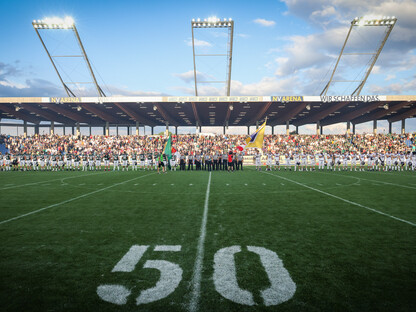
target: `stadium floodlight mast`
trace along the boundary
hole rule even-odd
[[[227,88],[226,95],[230,97],[231,77],[232,54],[233,48],[233,43],[234,21],[230,18],[225,18],[222,20],[216,17],[211,17],[203,20],[199,19],[201,18],[192,19],[191,23],[192,33],[193,60],[194,68],[195,94],[195,96],[198,96],[198,89],[197,87],[198,83],[197,78],[196,61],[196,57],[226,56],[227,60],[227,66],[226,81],[202,81],[199,83],[226,83]],[[219,28],[228,29],[227,54],[195,54],[195,46],[194,29],[199,28]]]
[[[397,21],[397,18],[394,16],[365,16],[361,17],[356,17],[352,22],[340,53],[332,73],[329,81],[323,90],[320,95],[326,95],[330,86],[334,82],[359,82],[358,87],[353,91],[352,95],[359,95],[363,88],[384,46],[393,28]],[[343,53],[346,46],[353,27],[363,27],[366,26],[371,26],[386,27],[383,38],[376,52],[374,53],[365,53],[372,55],[364,76],[362,80],[344,81],[337,81],[333,80],[334,75],[336,71],[341,58],[343,54],[346,55],[346,53]],[[347,53],[349,55],[359,55],[364,53]]]
[[[74,84],[94,84],[98,93],[98,97],[105,97],[106,95],[98,84],[90,63],[81,40],[74,21],[75,20],[71,17],[68,16],[63,18],[55,17],[51,17],[45,18],[41,20],[33,20],[32,24],[57,74],[66,92],[69,97],[77,97],[74,93],[67,85],[69,82],[65,82],[62,77],[55,63],[54,58],[61,57],[65,57],[69,58],[74,57],[83,57],[87,66],[93,82],[70,82]],[[81,55],[65,55],[55,56],[51,55],[43,39],[39,30],[72,30],[74,34],[79,45],[81,51]]]

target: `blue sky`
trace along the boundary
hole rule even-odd
[[[231,18],[235,21],[234,48],[232,67],[232,95],[318,95],[328,79],[325,75],[339,52],[352,19],[357,16],[374,15],[396,16],[398,21],[364,89],[362,94],[416,94],[416,1],[370,0],[330,1],[326,0],[220,1],[38,1],[0,1],[0,96],[49,96],[62,95],[63,91],[56,74],[31,24],[32,20],[55,16],[73,16],[87,53],[95,68],[101,85],[108,95],[185,95],[194,93],[192,75],[193,70],[190,23],[192,18],[216,16],[220,18]],[[195,34],[200,43],[199,51],[209,52],[223,49],[224,38],[219,34],[206,32]],[[225,77],[225,69],[221,62],[203,59],[197,64],[201,77],[214,77],[219,79]],[[353,48],[365,49],[374,46],[378,39],[371,33],[362,30],[352,36]],[[200,94],[223,94],[223,89],[207,85],[200,87]],[[359,62],[346,63],[348,70],[344,73],[355,76],[362,68]],[[334,86],[333,93],[340,94],[348,92],[347,86]],[[416,126],[414,120],[407,122],[409,131],[416,131]],[[44,31],[46,38],[53,43],[60,44],[58,40]]]

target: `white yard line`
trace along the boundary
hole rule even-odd
[[[50,180],[33,182],[33,183],[22,184],[6,187],[0,188],[0,190],[13,189],[11,188],[23,187],[25,186],[36,185],[51,182],[59,180],[63,180],[82,177],[89,175],[92,176],[92,175],[103,174],[106,172],[98,172],[100,173],[87,174],[70,177],[65,178],[61,178]]]
[[[264,172],[266,174],[268,174],[278,178],[283,179],[288,181],[299,185],[310,189],[312,190],[323,194],[340,200],[359,207],[369,210],[378,214],[380,214],[396,220],[399,221],[406,223],[412,226],[416,226],[416,223],[411,222],[394,216],[388,214],[375,209],[360,204],[340,197],[315,188],[309,186],[299,182],[283,177],[279,175],[276,175]]]
[[[146,175],[137,177],[118,183],[114,184],[110,186],[99,189],[70,199],[54,204],[38,209],[34,211],[11,218],[6,220],[0,221],[0,225],[15,220],[34,214],[39,212],[65,204],[94,194],[108,189],[128,182],[154,174],[155,173],[151,173]]]
[[[416,187],[415,187],[404,185],[388,182],[377,180],[368,179],[360,177],[360,178],[355,176],[349,175],[344,175],[333,173],[329,173],[321,172],[317,171],[320,173],[334,175],[345,177],[353,178],[370,181],[373,182],[380,183],[397,186],[400,187],[408,188],[412,189],[416,189]]]
[[[200,296],[201,280],[202,270],[203,266],[204,250],[204,246],[206,234],[206,228],[208,212],[209,200],[210,191],[211,175],[210,171],[207,187],[202,222],[200,231],[200,235],[198,243],[197,252],[192,278],[191,285],[192,289],[191,294],[191,298],[188,309],[190,312],[194,312],[198,310],[198,305]]]

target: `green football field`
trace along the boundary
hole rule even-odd
[[[157,175],[154,171],[102,172],[0,172],[0,311],[354,311],[416,311],[416,172],[321,172],[257,171],[247,167],[243,172],[172,172]]]

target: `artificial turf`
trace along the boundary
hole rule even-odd
[[[416,280],[416,172],[329,172],[257,171],[247,168],[236,172],[179,171],[157,174],[153,171],[103,172],[0,172],[0,311],[188,311],[193,298],[195,262],[200,246],[201,226],[205,209],[207,213],[200,286],[197,311],[414,311]],[[296,286],[294,296],[279,305],[265,305],[261,292],[270,287],[270,281],[257,254],[248,251],[248,246],[263,247],[277,254]],[[238,304],[224,297],[215,289],[214,258],[220,249],[240,245],[241,251],[234,254],[235,269],[239,288],[251,292],[255,305]],[[161,275],[158,269],[144,268],[148,260],[164,260],[178,265],[183,272],[179,284],[169,296],[151,303],[136,305],[136,299],[143,291],[156,285]],[[131,292],[126,304],[113,304],[100,298],[96,289],[101,285],[122,285]],[[114,267],[133,245],[149,246],[132,272],[112,272]],[[180,251],[155,251],[157,245],[180,245]],[[207,190],[210,175],[209,195]]]

